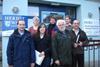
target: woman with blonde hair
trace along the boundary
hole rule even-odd
[[[30,32],[33,37],[35,33],[36,35],[39,24],[40,21],[38,17],[36,15],[33,19],[33,27],[32,25],[29,29],[29,33]]]

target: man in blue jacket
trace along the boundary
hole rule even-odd
[[[15,29],[13,33],[9,38],[7,49],[7,56],[8,66],[11,67],[34,67],[35,59],[35,52],[34,43],[32,38],[30,34],[26,29],[25,31],[25,21],[23,20],[18,20],[17,24],[18,28],[16,30]]]

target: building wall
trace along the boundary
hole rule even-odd
[[[46,0],[44,1],[55,2],[60,3],[73,4],[72,6],[75,5],[80,5],[78,6],[77,7],[77,19],[79,19],[81,23],[80,25],[82,29],[83,28],[84,22],[84,20],[89,19],[88,14],[89,12],[92,13],[92,18],[91,19],[95,20],[99,20],[100,18],[99,19],[100,12],[99,14],[100,2],[89,1],[83,0],[73,0],[75,1],[71,0],[58,0],[60,1],[56,0]],[[100,36],[89,36],[89,38],[96,39],[100,39]],[[100,21],[99,21],[99,22],[100,22]]]
[[[28,13],[28,9],[27,11],[28,7],[28,3],[27,0],[22,1],[24,0],[3,0],[3,15],[27,15]],[[12,9],[14,8],[12,7],[18,7],[19,9],[19,13],[15,14],[17,13],[13,13]]]
[[[84,1],[81,6],[81,23],[82,21],[81,25],[82,27],[80,28],[83,28],[84,22],[85,19],[89,19],[88,14],[89,12],[92,13],[92,18],[91,19],[95,20],[99,20],[100,23],[99,16],[99,8],[100,6],[99,5],[100,3],[92,2],[88,2],[90,1],[86,2]],[[89,36],[89,38],[96,39],[100,39],[100,36]],[[92,29],[92,31],[93,31],[93,30]]]

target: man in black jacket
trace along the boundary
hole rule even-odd
[[[83,46],[88,44],[88,39],[85,32],[79,28],[79,20],[74,20],[72,24],[73,28],[71,31],[72,37],[74,43],[73,46],[74,46],[73,49],[73,67],[77,67],[77,63],[78,65],[78,67],[84,67],[84,50]]]
[[[35,47],[34,49],[34,44],[30,34],[26,29],[25,31],[25,21],[23,20],[18,20],[17,24],[18,28],[16,30],[15,29],[13,33],[9,38],[7,49],[7,56],[8,66],[11,67],[34,67],[35,59],[35,49],[34,51]]]

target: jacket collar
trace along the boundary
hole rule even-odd
[[[15,29],[13,33],[13,35],[20,37],[21,36],[18,31],[18,29]],[[24,33],[28,32],[25,30],[24,30]],[[24,35],[25,34],[23,34],[23,35]]]
[[[78,33],[79,35],[81,31],[82,31],[79,27],[79,31]],[[73,30],[71,31],[74,33],[75,33]]]

